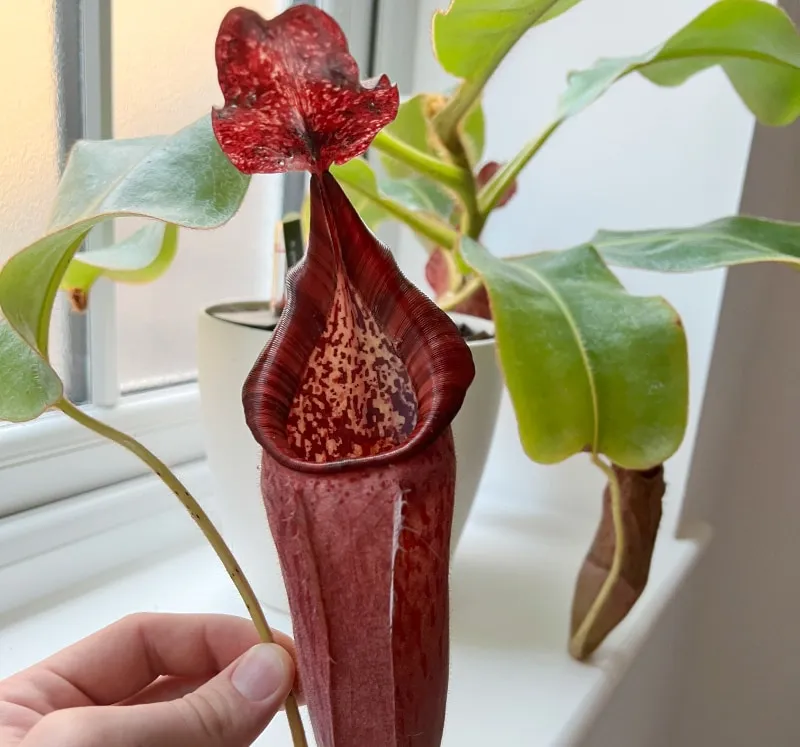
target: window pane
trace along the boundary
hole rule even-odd
[[[233,298],[262,298],[269,294],[272,238],[279,197],[280,177],[267,176],[254,179],[242,209],[225,227],[212,231],[181,231],[178,256],[167,274],[153,284],[117,287],[118,366],[123,390],[129,391],[195,377],[196,317],[204,307]],[[228,0],[112,0],[113,121],[114,136],[122,138],[171,133],[195,120],[221,102],[214,59],[214,44],[220,21],[232,5]],[[267,17],[275,14],[278,2],[258,0],[247,5]],[[128,235],[142,224],[136,219],[117,221],[117,239]]]
[[[4,22],[0,24],[0,91],[3,97],[3,108],[0,120],[0,266],[16,252],[39,237],[46,227],[57,186],[59,167],[58,112],[58,83],[55,65],[55,17],[53,0],[26,0],[21,3],[14,3],[14,9],[3,8]],[[55,308],[51,344],[53,362],[60,371],[64,366],[64,306],[60,301]]]

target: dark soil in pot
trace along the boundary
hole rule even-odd
[[[462,337],[466,342],[471,342],[475,341],[488,340],[493,338],[493,335],[485,331],[475,331],[467,325],[463,323],[459,323],[457,326]]]

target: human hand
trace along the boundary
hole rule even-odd
[[[0,745],[7,747],[242,747],[252,744],[282,706],[295,678],[292,640],[276,631],[276,644],[261,644],[252,623],[240,617],[217,615],[137,614],[123,619],[43,661],[0,682]]]

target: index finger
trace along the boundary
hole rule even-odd
[[[211,677],[221,671],[260,640],[252,621],[231,615],[145,613],[128,616],[46,659],[20,674],[35,685],[52,710],[89,705],[111,705],[135,694],[162,675],[185,677]],[[274,631],[275,642],[287,649],[294,656],[293,642],[285,634]]]

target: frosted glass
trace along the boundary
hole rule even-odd
[[[254,180],[240,213],[224,227],[211,231],[181,231],[179,255],[167,274],[152,285],[117,287],[118,368],[123,391],[131,391],[196,377],[196,319],[203,307],[234,298],[263,298],[270,290],[271,245],[281,178],[269,175]],[[113,123],[115,137],[134,137],[174,132],[221,103],[214,58],[214,44],[220,21],[233,4],[226,0],[112,0]],[[247,4],[266,17],[273,16],[278,3],[264,0]],[[117,238],[126,236],[142,224],[136,219],[117,221]]]
[[[2,8],[5,19],[0,25],[0,90],[3,102],[0,124],[0,266],[16,252],[39,237],[47,224],[51,205],[57,188],[59,143],[58,136],[57,76],[54,67],[55,50],[54,0],[25,0],[13,4],[15,9]],[[57,305],[51,343],[53,362],[59,370],[63,367],[63,347],[62,316]]]

